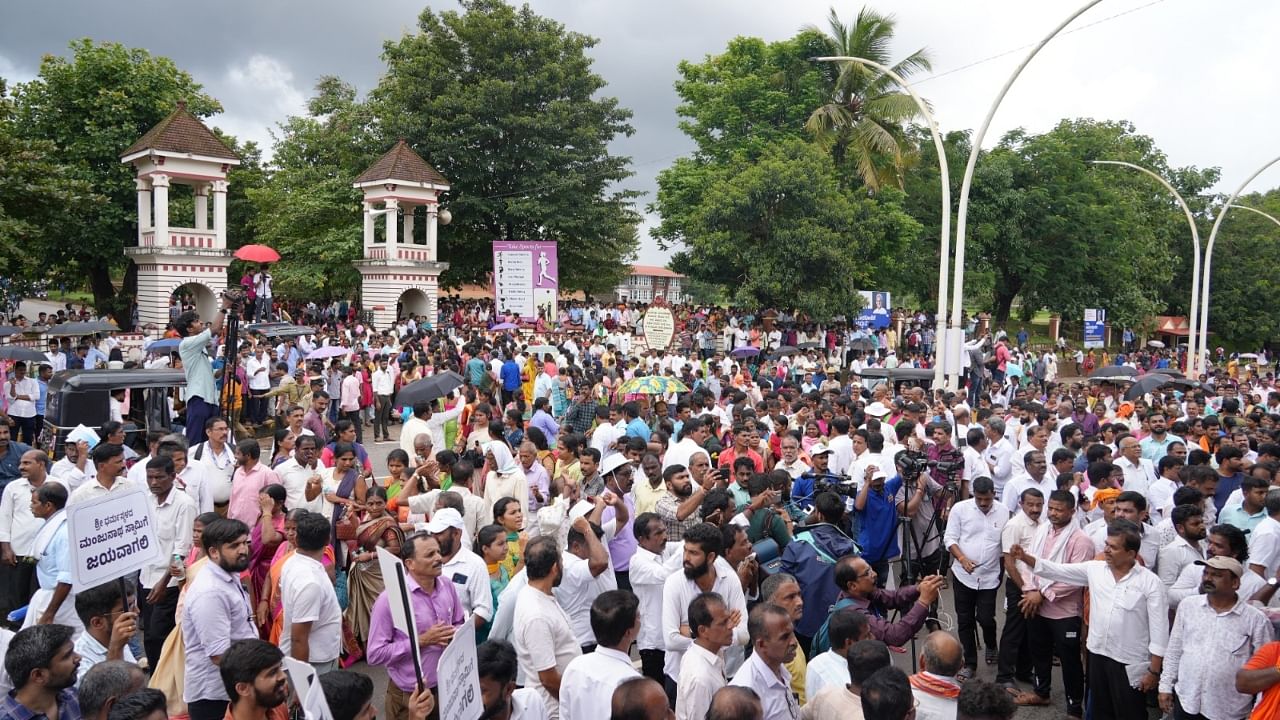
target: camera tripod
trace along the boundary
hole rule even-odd
[[[940,504],[928,491],[929,478],[922,474],[912,480],[904,482],[904,497],[908,497],[916,491],[916,483],[925,482],[926,492],[921,504],[930,503],[933,507],[933,514],[921,536],[917,535],[913,518],[904,514],[898,517],[899,530],[902,541],[902,572],[900,576],[900,587],[914,586],[922,575],[935,574],[945,575],[949,568],[949,554],[942,551],[944,529],[942,520],[943,512],[954,499],[946,489],[947,485],[943,483],[935,495],[945,495]],[[917,567],[917,563],[922,560],[923,549],[936,538],[939,544],[935,568]],[[913,672],[918,671],[918,657],[915,634],[911,639],[911,660]],[[936,604],[928,610],[926,626],[931,622],[937,624]]]

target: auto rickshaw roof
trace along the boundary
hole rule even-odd
[[[144,388],[186,386],[185,376],[183,370],[134,368],[136,369],[63,370],[54,374],[48,384],[48,392],[52,394],[66,389],[86,391],[122,388]]]

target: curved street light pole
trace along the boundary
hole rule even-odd
[[[1228,207],[1235,209],[1250,211],[1268,219],[1280,227],[1280,220],[1266,212],[1247,206],[1233,204]]]
[[[1229,196],[1215,220],[1205,247],[1204,266],[1202,273],[1200,312],[1199,341],[1198,358],[1206,370],[1208,366],[1208,332],[1209,298],[1212,255],[1217,234],[1224,218],[1240,193],[1261,173],[1279,161],[1280,157],[1276,157],[1260,167],[1253,173]]]
[[[960,328],[960,319],[963,303],[965,249],[968,202],[972,179],[982,142],[998,107],[1013,84],[1023,70],[1045,45],[1078,17],[1103,0],[1090,0],[1064,20],[1037,44],[1017,67],[1007,80],[990,107],[983,123],[974,137],[962,181],[957,217],[955,268],[950,324],[947,334],[947,340],[955,345],[955,359],[959,361],[959,346],[964,338]]]
[[[1186,202],[1177,190],[1161,176],[1146,168],[1129,162],[1105,160],[1088,161],[1097,165],[1112,165],[1130,168],[1141,172],[1156,180],[1172,194],[1184,212],[1190,228],[1193,242],[1193,272],[1191,292],[1191,302],[1189,306],[1188,361],[1188,373],[1193,378],[1198,376],[1198,359],[1194,346],[1196,341],[1195,332],[1197,326],[1201,261],[1201,243],[1194,215]]]
[[[941,387],[943,379],[943,361],[945,350],[945,322],[947,314],[947,300],[949,273],[951,224],[951,201],[949,171],[944,145],[936,122],[927,104],[904,78],[887,66],[864,58],[849,56],[829,56],[814,58],[818,61],[856,63],[872,67],[890,78],[906,91],[915,102],[928,124],[938,157],[940,172],[941,196],[941,216],[938,306],[935,325],[934,372],[933,387]]]

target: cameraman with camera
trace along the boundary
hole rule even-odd
[[[222,308],[207,326],[194,311],[183,312],[174,322],[174,327],[180,338],[178,351],[182,360],[186,384],[186,418],[185,425],[188,442],[192,447],[206,440],[205,425],[209,419],[220,414],[218,403],[218,394],[208,347],[222,331],[226,314],[234,305],[233,299],[224,294],[222,298]]]

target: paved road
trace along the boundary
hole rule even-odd
[[[1021,708],[1017,715],[1018,720],[1053,720],[1066,717],[1060,670],[1055,667],[1053,682],[1053,703],[1050,707],[1034,708]],[[382,667],[370,666],[362,662],[351,668],[366,674],[373,679],[375,686],[374,703],[381,717],[384,697],[387,680],[385,671]],[[396,442],[391,444],[371,444],[365,447],[370,454],[376,473],[385,474],[385,460],[390,451],[398,447],[399,425],[393,425],[391,433]],[[940,612],[944,628],[954,632],[954,603],[950,590],[943,592]],[[894,664],[909,673],[913,671],[911,659],[912,653],[909,645],[904,653],[893,653]],[[998,633],[1004,628],[1003,616],[1004,594],[1002,589],[997,602],[997,617]],[[994,681],[996,667],[980,665],[977,677]],[[372,438],[372,431],[365,427],[366,440]]]

